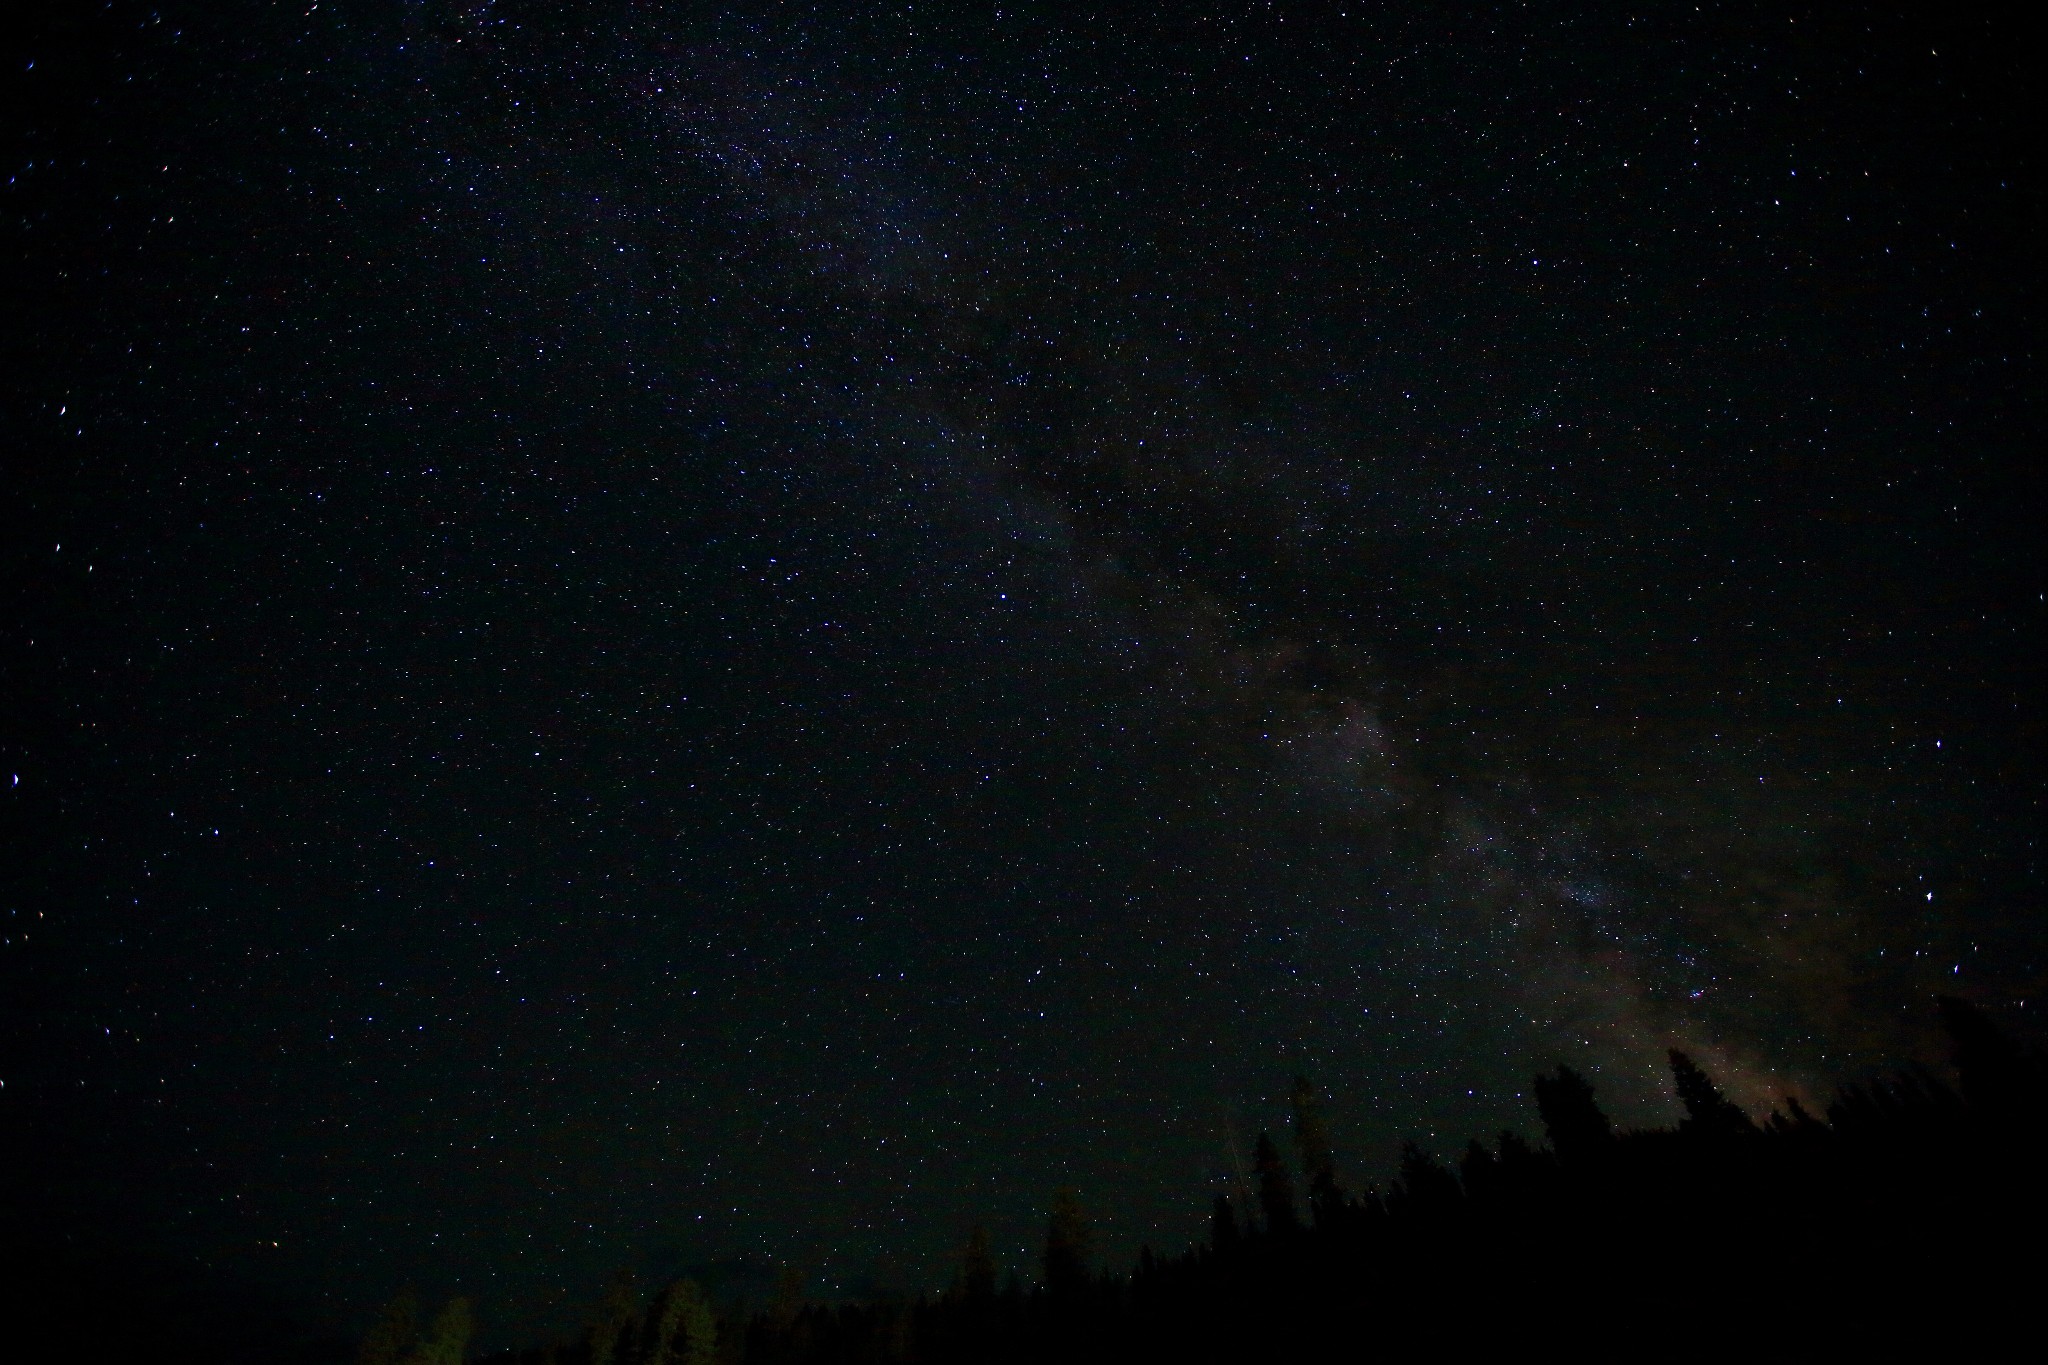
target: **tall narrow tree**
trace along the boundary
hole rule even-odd
[[[1046,1285],[1053,1294],[1068,1294],[1085,1286],[1089,1278],[1090,1230],[1076,1190],[1063,1188],[1056,1192],[1048,1226],[1044,1257]]]
[[[1242,1236],[1230,1196],[1226,1193],[1218,1193],[1214,1199],[1211,1218],[1211,1245],[1217,1253],[1229,1253],[1238,1247]]]
[[[1463,1190],[1456,1176],[1432,1157],[1416,1142],[1411,1140],[1403,1144],[1399,1179],[1393,1202],[1404,1211],[1440,1217],[1455,1209],[1462,1201]]]
[[[1941,997],[1938,1002],[1941,1022],[1951,1044],[1951,1053],[1965,1101],[1985,1117],[2027,1128],[2039,1127],[2043,1119],[2041,1099],[2048,1091],[2048,1065],[2038,1053],[2030,1053],[2000,1031],[1982,1011],[1957,997]]]
[[[1725,1097],[1707,1074],[1684,1052],[1672,1048],[1668,1054],[1677,1092],[1687,1112],[1687,1117],[1679,1123],[1679,1132],[1690,1136],[1715,1138],[1738,1137],[1757,1133],[1757,1128],[1746,1112]]]
[[[436,1317],[426,1336],[405,1360],[405,1365],[461,1365],[475,1325],[470,1299],[458,1297],[451,1300]]]
[[[716,1365],[716,1323],[709,1301],[695,1280],[684,1278],[673,1282],[662,1294],[653,1311],[653,1327],[646,1365]]]
[[[409,1287],[399,1293],[381,1312],[377,1320],[361,1343],[357,1357],[357,1365],[398,1365],[417,1341],[419,1333],[419,1305],[417,1293]]]
[[[634,1317],[637,1297],[631,1273],[622,1271],[614,1277],[598,1306],[589,1330],[589,1358],[592,1365],[614,1365],[620,1346],[631,1339],[630,1327]]]
[[[962,1250],[957,1284],[960,1295],[970,1302],[983,1303],[995,1297],[996,1272],[989,1234],[984,1226],[976,1225],[970,1232]]]
[[[1593,1087],[1571,1067],[1560,1065],[1554,1076],[1538,1075],[1534,1083],[1538,1106],[1553,1148],[1560,1160],[1570,1166],[1598,1158],[1606,1152],[1614,1141],[1611,1122],[1595,1101]]]
[[[1293,1181],[1270,1134],[1262,1130],[1256,1144],[1254,1162],[1259,1188],[1260,1201],[1268,1232],[1277,1236],[1290,1234],[1299,1229],[1299,1214],[1296,1206]]]
[[[1331,1223],[1341,1211],[1344,1197],[1337,1183],[1333,1148],[1318,1095],[1305,1076],[1295,1075],[1291,1093],[1296,1148],[1308,1186],[1309,1205],[1312,1219],[1319,1227]]]

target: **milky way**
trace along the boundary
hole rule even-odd
[[[49,1219],[277,1280],[347,1316],[404,1282],[472,1289],[502,1337],[554,1321],[620,1264],[657,1274],[721,1261],[732,1284],[791,1262],[828,1290],[937,1283],[947,1249],[977,1220],[1026,1274],[1051,1189],[1078,1185],[1116,1254],[1184,1242],[1297,1071],[1328,1090],[1352,1180],[1381,1179],[1395,1146],[1532,1126],[1527,1077],[1569,1060],[1626,1123],[1664,1118],[1663,1049],[1682,1045],[1757,1107],[1916,1054],[1938,989],[2017,1007],[2039,986],[2038,476],[2031,471],[2035,182],[2007,136],[2017,97],[1994,35],[1722,10],[1648,20],[1606,7],[1394,18],[1320,7],[1059,21],[1020,10],[843,18],[408,3],[349,13],[123,14],[44,44],[30,130],[8,145],[14,264],[39,320],[7,399],[31,455],[9,679],[34,722],[8,741],[10,848],[6,1085]]]

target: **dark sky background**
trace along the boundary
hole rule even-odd
[[[2032,36],[1970,9],[1737,5],[761,6],[405,1],[116,4],[9,38],[0,215],[5,277],[0,1111],[13,1213],[48,1237],[185,1254],[353,1315],[403,1283],[474,1293],[498,1338],[555,1323],[622,1264],[652,1275],[724,1258],[801,1265],[820,1291],[933,1286],[974,1221],[1028,1274],[1051,1190],[1078,1186],[1115,1260],[1196,1237],[1211,1192],[1302,1070],[1328,1091],[1349,1178],[1381,1179],[1403,1137],[1452,1155],[1470,1134],[1535,1126],[1526,1078],[1559,1060],[1584,1069],[1624,1122],[1664,1122],[1663,1048],[1684,1046],[1752,1106],[1924,1054],[1937,990],[2029,1017],[2043,988],[2038,158],[2029,122]]]

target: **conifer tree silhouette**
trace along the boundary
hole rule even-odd
[[[1534,1184],[1539,1178],[1538,1173],[1545,1168],[1546,1158],[1538,1153],[1524,1138],[1514,1132],[1503,1130],[1498,1137],[1498,1158],[1503,1176],[1512,1188],[1525,1188]]]
[[[770,1316],[778,1325],[786,1327],[793,1322],[803,1303],[803,1276],[795,1265],[784,1264],[777,1271],[774,1295],[770,1308]]]
[[[989,1234],[984,1226],[976,1225],[970,1232],[962,1251],[957,1283],[960,1296],[973,1303],[984,1303],[994,1297],[996,1286],[996,1272]]]
[[[1211,1217],[1211,1245],[1215,1251],[1222,1253],[1234,1250],[1239,1245],[1242,1235],[1231,1199],[1227,1193],[1218,1193],[1213,1201]]]
[[[683,1278],[672,1283],[663,1292],[650,1314],[651,1323],[644,1365],[716,1365],[716,1321],[707,1297],[694,1279]]]
[[[615,1275],[598,1306],[589,1330],[589,1365],[615,1365],[620,1346],[627,1343],[630,1337],[629,1328],[635,1313],[637,1295],[630,1272],[622,1271]]]
[[[2031,1125],[2040,1122],[2038,1100],[2044,1090],[2039,1059],[2029,1057],[2018,1044],[2003,1034],[1982,1011],[1959,998],[1944,996],[1937,1001],[1941,1023],[1950,1041],[1952,1059],[1965,1103],[1990,1118]]]
[[[1471,1140],[1460,1161],[1459,1170],[1462,1185],[1467,1196],[1479,1200],[1498,1198],[1504,1191],[1505,1179],[1502,1172],[1500,1158],[1475,1138]]]
[[[1454,1208],[1460,1201],[1463,1193],[1457,1178],[1412,1140],[1404,1143],[1401,1160],[1398,1202],[1406,1211],[1422,1214],[1441,1215]]]
[[[1671,1049],[1668,1055],[1677,1093],[1687,1112],[1687,1117],[1679,1123],[1679,1133],[1696,1137],[1725,1138],[1753,1135],[1759,1130],[1746,1112],[1725,1097],[1707,1074],[1683,1051]]]
[[[1577,1164],[1603,1157],[1614,1141],[1611,1123],[1595,1102],[1593,1087],[1569,1066],[1560,1065],[1554,1076],[1537,1075],[1534,1082],[1538,1105],[1553,1149],[1566,1164]]]
[[[710,1301],[694,1280],[684,1280],[682,1327],[683,1348],[681,1365],[716,1365],[718,1348],[717,1322]]]
[[[1269,1133],[1261,1131],[1255,1149],[1254,1165],[1258,1183],[1258,1192],[1268,1233],[1279,1237],[1296,1231],[1300,1225],[1292,1179]]]
[[[1333,1150],[1317,1094],[1305,1075],[1294,1076],[1291,1097],[1296,1148],[1307,1182],[1311,1217],[1318,1226],[1330,1225],[1341,1210],[1344,1196],[1337,1183]]]
[[[1772,1130],[1782,1134],[1810,1134],[1823,1130],[1825,1125],[1805,1108],[1796,1095],[1783,1096],[1784,1111],[1773,1111],[1770,1123]]]
[[[470,1299],[458,1297],[451,1300],[437,1316],[425,1338],[405,1359],[404,1365],[461,1365],[474,1327],[474,1322]]]
[[[1044,1255],[1045,1284],[1055,1295],[1066,1295],[1085,1287],[1089,1276],[1090,1232],[1077,1190],[1062,1188],[1056,1192],[1049,1220]]]
[[[645,1356],[647,1365],[675,1365],[679,1358],[677,1344],[685,1311],[685,1285],[691,1282],[678,1279],[662,1291],[650,1309]]]
[[[357,1356],[357,1365],[399,1365],[416,1342],[419,1334],[419,1305],[416,1291],[406,1287],[381,1312],[378,1319],[361,1343]]]

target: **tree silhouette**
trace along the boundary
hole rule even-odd
[[[637,1365],[715,1365],[717,1357],[716,1322],[710,1304],[701,1287],[690,1278],[677,1279],[662,1291],[648,1311]],[[619,1365],[625,1365],[626,1357],[622,1349],[617,1358]]]
[[[1395,1200],[1403,1211],[1411,1214],[1440,1215],[1454,1208],[1462,1200],[1463,1192],[1457,1177],[1437,1162],[1415,1142],[1409,1141],[1403,1145],[1400,1168],[1400,1181]]]
[[[637,1304],[637,1295],[630,1272],[622,1271],[615,1275],[598,1306],[590,1327],[588,1352],[590,1365],[616,1365],[622,1344],[630,1347],[629,1332]]]
[[[1063,1188],[1056,1192],[1048,1223],[1044,1255],[1045,1284],[1051,1292],[1061,1295],[1072,1293],[1086,1286],[1089,1276],[1090,1230],[1076,1190]]]
[[[605,1365],[1011,1365],[1341,1359],[1367,1352],[1419,1357],[1583,1353],[1591,1313],[1633,1342],[1682,1324],[1684,1354],[1718,1354],[1757,1339],[1798,1354],[1854,1357],[1937,1328],[1953,1339],[2028,1308],[2038,1294],[2026,1239],[2048,1216],[2036,1123],[2048,1085],[2040,1055],[2009,1042],[1977,1011],[1944,1004],[1964,1093],[1915,1070],[1848,1086],[1820,1118],[1789,1097],[1766,1125],[1753,1124],[1683,1052],[1669,1058],[1684,1118],[1676,1129],[1613,1130],[1585,1079],[1565,1066],[1538,1078],[1535,1097],[1553,1147],[1539,1150],[1511,1132],[1465,1147],[1457,1176],[1411,1141],[1387,1196],[1359,1198],[1302,1232],[1287,1168],[1270,1134],[1257,1141],[1259,1223],[1227,1194],[1214,1198],[1208,1244],[1168,1258],[1144,1250],[1131,1274],[1092,1276],[1087,1224],[1073,1190],[1059,1191],[1047,1225],[1044,1286],[996,1293],[985,1233],[970,1235],[952,1290],[933,1298],[796,1307],[786,1302],[719,1327],[698,1287],[684,1280],[662,1295],[634,1335],[622,1330]],[[1296,1085],[1295,1140],[1311,1183],[1333,1168],[1304,1087]],[[594,1334],[553,1354],[505,1354],[495,1365],[595,1365],[603,1341]],[[390,1365],[410,1329],[380,1325],[363,1358]],[[449,1362],[442,1322],[406,1365]]]
[[[2037,1127],[2043,1118],[2038,1104],[2044,1090],[2039,1058],[2030,1058],[2018,1045],[2001,1033],[1980,1010],[1959,998],[1944,996],[1937,1001],[1941,1023],[1950,1040],[1951,1054],[1965,1102],[1989,1115]]]
[[[1459,1172],[1462,1185],[1467,1195],[1475,1199],[1485,1200],[1499,1197],[1507,1186],[1500,1157],[1476,1139],[1472,1139],[1460,1161]]]
[[[1261,1207],[1268,1233],[1277,1236],[1291,1233],[1299,1229],[1299,1218],[1292,1179],[1269,1132],[1261,1131],[1255,1149],[1254,1164]]]
[[[960,1296],[972,1303],[984,1303],[995,1296],[996,1272],[989,1234],[984,1226],[977,1225],[971,1229],[962,1250],[959,1270],[956,1283]]]
[[[1753,1135],[1759,1130],[1746,1112],[1725,1097],[1707,1074],[1682,1051],[1671,1049],[1668,1054],[1676,1091],[1688,1114],[1679,1124],[1679,1133],[1698,1138],[1721,1139]]]
[[[678,1343],[681,1337],[686,1309],[686,1285],[695,1290],[694,1282],[679,1280],[672,1283],[658,1295],[650,1310],[644,1355],[646,1365],[677,1365],[681,1358]]]
[[[1235,1250],[1240,1243],[1242,1235],[1231,1199],[1227,1193],[1218,1193],[1214,1198],[1211,1215],[1211,1246],[1220,1253]]]
[[[1569,1066],[1559,1065],[1554,1076],[1538,1075],[1533,1082],[1539,1109],[1553,1149],[1565,1163],[1583,1163],[1601,1160],[1614,1140],[1611,1123],[1595,1102],[1593,1087]]]
[[[376,1322],[360,1344],[357,1356],[357,1365],[399,1365],[419,1337],[419,1302],[416,1292],[408,1287],[400,1292],[381,1312]]]
[[[718,1335],[717,1322],[708,1299],[699,1291],[686,1298],[686,1309],[683,1319],[683,1349],[681,1365],[718,1365]],[[694,1291],[696,1287],[693,1282],[686,1282]]]
[[[1307,1181],[1311,1217],[1318,1226],[1330,1225],[1342,1208],[1343,1194],[1337,1182],[1333,1149],[1317,1093],[1304,1075],[1294,1076],[1291,1094],[1296,1149]]]
[[[1810,1134],[1820,1131],[1824,1126],[1820,1121],[1807,1111],[1796,1095],[1783,1096],[1784,1112],[1774,1111],[1769,1121],[1772,1131],[1782,1134]]]
[[[436,1317],[424,1340],[405,1359],[405,1365],[461,1365],[474,1327],[471,1303],[466,1297],[452,1298]]]
[[[1545,1168],[1546,1158],[1529,1145],[1526,1139],[1510,1131],[1503,1131],[1498,1137],[1498,1156],[1503,1174],[1513,1187],[1526,1189],[1540,1180],[1540,1174]]]

